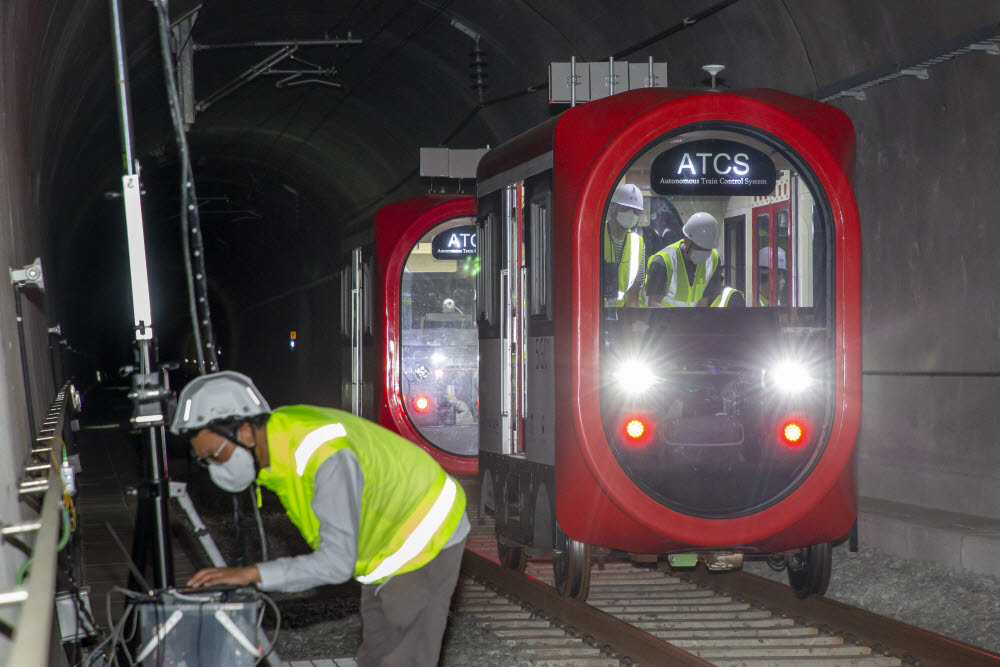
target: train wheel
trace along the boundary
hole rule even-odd
[[[562,596],[583,601],[587,598],[589,591],[591,560],[591,546],[573,539],[566,535],[557,524],[556,529],[556,543],[553,558],[553,571],[556,588]]]
[[[501,537],[497,534],[497,547],[499,560],[502,567],[520,572],[524,572],[527,560],[526,550],[524,546],[517,546],[506,544],[502,541]]]
[[[802,599],[812,594],[817,595],[823,595],[826,591],[829,583],[832,567],[832,544],[828,542],[803,548],[789,563],[787,567],[789,582],[798,598]]]

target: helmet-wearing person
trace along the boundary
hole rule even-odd
[[[716,295],[711,299],[710,307],[745,307],[745,298],[742,292],[726,284],[727,280],[727,266],[724,264],[720,264],[713,277],[706,288],[706,295]]]
[[[187,582],[192,587],[226,584],[246,586],[255,584],[264,590],[299,591],[323,584],[341,583],[353,577],[362,583],[363,640],[358,657],[358,665],[409,664],[437,664],[451,596],[457,579],[469,523],[465,513],[465,492],[423,449],[381,427],[344,411],[305,405],[282,407],[272,411],[249,377],[228,370],[195,378],[182,389],[170,431],[190,440],[195,455],[208,464],[210,476],[218,487],[239,493],[255,482],[275,492],[293,523],[314,550],[311,554],[273,560],[246,567],[202,569]]]
[[[611,307],[644,305],[641,290],[645,276],[646,257],[642,236],[635,231],[640,216],[643,212],[643,196],[637,185],[623,184],[618,186],[613,194],[603,232],[603,272],[605,305]]]
[[[650,259],[647,268],[645,291],[651,307],[685,307],[709,305],[716,295],[706,290],[719,265],[719,256],[716,250],[719,224],[712,215],[706,212],[697,212],[688,218],[682,229],[684,238],[654,254]]]
[[[759,249],[758,256],[758,302],[760,306],[771,306],[770,295],[770,279],[771,275],[770,264],[770,246]],[[785,291],[787,283],[787,273],[786,254],[783,248],[777,247],[777,263],[775,293],[776,298],[774,305],[779,306],[784,304]]]

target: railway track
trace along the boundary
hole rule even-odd
[[[937,666],[1000,665],[1000,656],[900,622],[820,597],[798,600],[787,586],[742,573],[714,575],[701,570],[679,575],[622,560],[593,565],[587,603],[561,598],[555,590],[550,560],[529,560],[525,576],[499,566],[492,524],[488,519],[473,519],[462,576],[453,603],[455,609],[469,615],[514,647],[521,659],[534,665],[603,666],[632,665],[717,665],[725,667],[847,666],[872,667],[887,665]]]

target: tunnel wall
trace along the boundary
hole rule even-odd
[[[39,60],[48,13],[41,4],[27,0],[0,3],[0,44],[4,44],[4,56],[0,65],[0,248],[3,258],[0,270],[5,287],[0,287],[0,381],[4,382],[0,396],[0,479],[0,522],[6,524],[37,516],[19,499],[18,486],[36,433],[54,397],[55,390],[48,348],[48,297],[34,288],[22,291],[24,333],[36,425],[29,425],[28,420],[17,325],[14,290],[10,285],[8,270],[21,268],[40,255],[45,266],[38,185],[39,173],[33,166],[32,123],[36,119],[33,107],[36,78],[32,65]],[[0,546],[0,589],[14,588],[17,570],[24,561],[24,555],[7,543]],[[9,621],[17,618],[17,605],[0,606],[0,616]],[[0,640],[0,664],[6,664],[8,642]]]

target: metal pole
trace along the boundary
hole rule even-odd
[[[21,300],[20,287],[15,284],[14,287],[16,315],[21,361],[28,420],[29,433],[34,433],[35,429],[35,423],[32,398],[30,386],[30,380],[26,350]]]
[[[124,166],[123,189],[129,245],[129,251],[135,331],[142,377],[147,379],[152,372],[151,346],[153,337],[152,318],[148,287],[139,183],[132,149],[133,139],[123,22],[119,0],[109,0],[110,4],[117,84],[116,89],[119,106]],[[146,427],[146,437],[148,449],[149,497],[139,499],[153,509],[155,533],[155,557],[154,568],[156,588],[163,588],[173,584],[173,567],[171,554],[168,512],[169,492],[166,468],[165,445],[157,436],[158,429]]]
[[[576,60],[575,56],[571,56],[571,70],[570,81],[571,103],[571,107],[575,106],[576,100]]]

